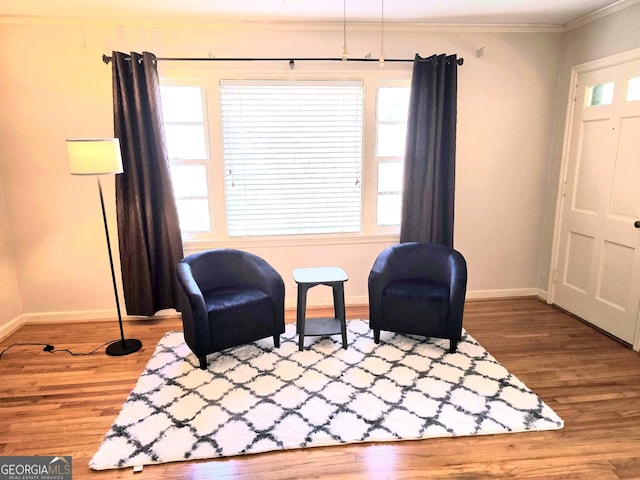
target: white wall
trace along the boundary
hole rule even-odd
[[[43,23],[0,23],[0,56],[2,63],[0,151],[6,203],[23,314],[68,318],[113,311],[113,302],[96,187],[93,179],[69,176],[65,153],[65,137],[112,136],[111,68],[101,62],[102,53],[150,50],[158,56],[284,56],[341,56],[343,31],[340,25],[209,25],[119,26],[91,23]],[[457,205],[455,242],[468,261],[470,296],[489,296],[537,292],[543,243],[542,239],[549,156],[553,134],[556,81],[561,60],[562,34],[554,31],[489,31],[485,29],[458,31],[412,26],[399,28],[389,25],[385,30],[385,56],[411,58],[414,54],[457,53],[466,60],[459,72]],[[360,243],[344,242],[329,245],[275,246],[250,245],[246,248],[262,255],[281,272],[287,283],[287,303],[293,305],[296,298],[290,271],[295,267],[312,264],[341,264],[351,277],[346,286],[347,302],[362,303],[367,297],[366,278],[375,257],[383,247],[397,241],[397,236]],[[351,56],[378,55],[379,27],[351,26],[346,35]],[[106,191],[112,226],[115,222],[112,179],[106,178]],[[252,67],[288,70],[288,65]],[[476,57],[476,50],[485,46],[485,56]]]
[[[0,331],[3,325],[7,325],[22,312],[12,245],[10,228],[7,219],[4,198],[4,190],[1,174],[0,177],[0,286]]]
[[[2,129],[0,143],[7,215],[14,246],[14,255],[23,313],[58,313],[112,309],[113,301],[110,297],[110,278],[95,179],[71,176],[68,172],[64,139],[73,136],[113,136],[110,104],[110,81],[98,59],[92,62],[83,51],[79,29],[44,25],[9,26],[0,24],[0,56],[3,60],[1,99]],[[113,200],[113,181],[109,178],[105,183],[107,198]]]
[[[546,290],[552,261],[553,235],[555,222],[559,179],[562,162],[564,135],[572,67],[634,49],[640,48],[640,4],[636,2],[631,6],[568,31],[564,39],[564,52],[557,87],[558,91],[553,134],[553,141],[551,150],[545,207],[546,216],[543,225],[543,245],[540,268],[539,288]]]

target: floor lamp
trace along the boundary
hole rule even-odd
[[[96,175],[100,199],[113,285],[121,338],[107,346],[106,353],[111,356],[121,356],[130,354],[139,350],[142,345],[141,341],[136,339],[125,339],[121,312],[117,289],[115,273],[107,220],[104,203],[102,188],[99,175],[108,174],[117,174],[123,172],[122,162],[119,139],[115,138],[88,138],[86,139],[70,139],[66,140],[67,151],[70,171],[72,175]]]

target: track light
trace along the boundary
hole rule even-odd
[[[380,28],[381,32],[380,35],[380,49],[379,64],[381,67],[384,66],[384,0],[381,0],[381,17]]]
[[[343,46],[342,59],[343,61],[347,61],[348,52],[347,48],[346,37],[346,0],[343,0]]]

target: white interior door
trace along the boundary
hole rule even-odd
[[[554,303],[628,343],[637,345],[636,335],[640,300],[640,60],[580,74],[577,83],[563,198],[561,202],[561,216],[553,298]]]

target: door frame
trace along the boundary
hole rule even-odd
[[[576,94],[578,86],[578,78],[582,74],[626,63],[631,61],[640,60],[640,47],[628,51],[572,66],[570,78],[570,87],[567,102],[559,179],[557,187],[556,206],[550,267],[547,290],[548,292],[547,303],[553,304],[555,295],[555,287],[558,270],[558,262],[560,247],[560,231],[563,219],[562,215],[565,198],[564,191],[567,180],[570,147],[573,130],[574,115],[577,103]],[[640,351],[640,305],[636,320],[636,326],[633,345],[632,346],[635,351]]]

